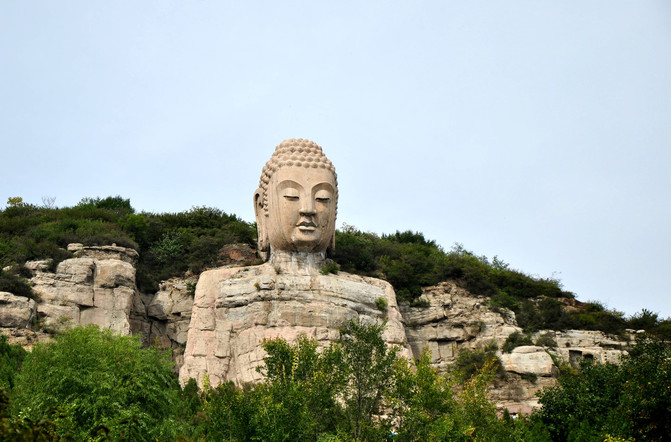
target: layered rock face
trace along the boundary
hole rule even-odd
[[[74,326],[94,324],[124,334],[140,334],[143,343],[172,349],[175,361],[179,365],[184,350],[193,302],[193,291],[197,277],[182,279],[173,279],[162,282],[157,293],[148,295],[139,293],[136,287],[135,279],[138,254],[134,249],[114,246],[84,246],[80,244],[69,244],[68,249],[75,257],[60,262],[53,273],[49,268],[49,261],[32,261],[25,264],[33,273],[31,280],[36,301],[0,291],[0,331],[9,336],[10,341],[29,347],[35,342],[49,339],[52,333]]]
[[[37,306],[37,315],[42,327],[48,330],[52,330],[64,325],[82,325],[95,324],[127,335],[131,330],[129,318],[134,298],[137,292],[135,284],[135,264],[139,255],[134,250],[115,246],[93,247],[85,247],[79,244],[71,244],[68,249],[74,252],[75,257],[59,263],[54,274],[45,270],[43,262],[33,262],[28,264],[36,274],[32,279],[34,285],[33,290],[40,301]]]
[[[514,315],[512,311],[494,312],[488,306],[488,298],[474,295],[459,287],[453,282],[444,282],[435,286],[425,288],[421,299],[429,306],[412,308],[402,305],[401,312],[406,324],[407,339],[416,359],[424,348],[431,350],[434,366],[444,374],[456,360],[460,351],[464,349],[481,349],[493,343],[500,349],[510,334],[523,331],[516,323]],[[616,339],[598,331],[570,330],[563,332],[544,330],[536,333],[531,337],[534,343],[542,336],[544,342],[554,342],[548,346],[520,346],[507,353],[498,350],[497,354],[506,374],[505,380],[497,380],[490,392],[490,399],[495,400],[499,409],[506,408],[512,413],[529,413],[539,405],[536,393],[544,387],[556,385],[557,368],[553,359],[569,363],[576,367],[584,357],[600,363],[616,363],[631,343],[633,335],[623,339]]]
[[[264,339],[281,337],[293,342],[301,333],[316,340],[322,348],[339,337],[339,327],[349,320],[357,318],[366,323],[389,321],[383,337],[388,344],[401,346],[403,355],[411,356],[409,348],[404,348],[405,332],[392,287],[384,281],[341,273],[337,275],[324,275],[312,270],[286,272],[270,263],[258,266],[242,268],[224,268],[203,272],[197,286],[184,363],[180,372],[180,380],[184,382],[194,377],[201,385],[206,372],[212,385],[231,380],[239,385],[248,382],[257,382],[263,377],[255,370],[263,361],[265,353],[261,345]],[[386,311],[378,307],[379,299],[386,301]]]
[[[130,315],[137,292],[135,284],[135,266],[138,256],[135,250],[115,246],[93,247],[85,247],[80,244],[70,244],[68,248],[75,256],[59,263],[54,272],[49,270],[49,261],[32,261],[25,264],[33,273],[31,280],[36,300],[0,293],[0,304],[4,304],[0,316],[0,326],[12,341],[30,347],[35,341],[48,339],[50,334],[65,328],[80,325],[94,324],[126,334],[131,333]]]

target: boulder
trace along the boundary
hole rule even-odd
[[[18,296],[8,292],[0,292],[0,327],[8,327],[25,328],[29,327],[36,316],[36,305],[35,301],[26,297]]]
[[[532,346],[521,346],[513,349],[511,353],[503,353],[499,358],[503,367],[506,371],[521,374],[531,374],[539,376],[551,376],[552,374],[554,365],[551,357],[542,347]]]

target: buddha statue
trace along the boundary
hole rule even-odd
[[[212,386],[229,380],[239,384],[261,381],[261,376],[255,368],[263,363],[265,352],[261,345],[263,340],[280,336],[291,342],[303,333],[323,347],[339,337],[339,327],[347,321],[356,318],[369,323],[386,320],[388,325],[382,337],[389,343],[403,346],[401,353],[411,356],[393,288],[386,281],[344,273],[322,275],[327,250],[335,248],[335,225],[338,195],[337,178],[334,167],[316,143],[302,139],[290,139],[281,143],[263,168],[259,186],[254,195],[254,207],[258,230],[258,251],[265,262],[261,265],[245,267],[223,267],[202,272],[197,283],[180,380],[183,384],[190,378],[196,378],[201,386],[206,373]],[[379,298],[385,299],[388,306],[385,311],[377,307]]]

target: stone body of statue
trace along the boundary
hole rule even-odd
[[[260,381],[261,375],[255,370],[263,361],[265,353],[261,346],[262,340],[281,336],[291,342],[301,334],[317,340],[322,348],[339,337],[339,326],[355,317],[365,322],[388,321],[384,337],[387,343],[402,346],[402,355],[411,356],[406,340],[403,323],[392,287],[382,280],[343,273],[323,275],[320,271],[325,263],[327,249],[335,247],[335,223],[337,211],[338,190],[336,170],[316,143],[301,139],[291,139],[281,143],[263,169],[259,187],[254,194],[254,204],[258,230],[258,250],[265,264],[249,267],[225,267],[207,271],[201,275],[197,285],[180,379],[183,383],[193,377],[201,384],[206,373],[212,385],[231,380],[238,384]],[[388,307],[385,311],[377,307],[378,298],[386,299]]]

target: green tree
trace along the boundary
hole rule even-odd
[[[398,351],[396,347],[388,348],[382,337],[385,324],[365,324],[357,320],[351,320],[340,329],[340,342],[342,354],[342,364],[340,368],[345,376],[345,386],[341,393],[342,400],[345,405],[348,430],[355,439],[378,440],[389,434],[391,428],[390,423],[381,418],[385,399],[390,393],[393,381],[393,373]]]
[[[265,341],[262,348],[269,354],[264,359],[264,367],[260,370],[265,376],[264,392],[269,396],[268,402],[277,406],[263,412],[274,422],[272,435],[266,432],[266,436],[273,440],[278,440],[278,434],[282,435],[281,440],[316,440],[320,434],[336,432],[337,421],[341,420],[342,410],[336,399],[337,394],[344,384],[343,362],[341,353],[337,350],[337,346],[331,346],[320,353],[317,352],[317,342],[301,335],[293,346],[281,338]]]
[[[668,343],[656,338],[642,337],[627,355],[622,357],[619,365],[609,364],[596,364],[585,360],[578,371],[568,369],[560,376],[558,386],[544,389],[538,396],[542,407],[533,417],[542,421],[552,434],[554,440],[591,440],[600,441],[609,436],[639,440],[666,440],[671,432],[671,349]]]
[[[55,421],[61,434],[69,434],[77,440],[86,440],[99,434],[109,432],[109,436],[115,439],[150,440],[169,437],[170,422],[178,399],[179,389],[169,356],[151,348],[142,350],[138,337],[118,336],[108,330],[102,331],[94,326],[74,328],[56,337],[54,342],[37,344],[25,359],[20,373],[16,380],[13,409],[34,420],[51,419]]]
[[[621,409],[627,418],[628,430],[628,435],[637,439],[652,440],[663,440],[671,435],[671,347],[668,342],[652,336],[643,336],[638,340],[636,345],[622,359],[620,367],[621,378],[623,382],[621,392]]]
[[[414,366],[406,359],[400,358],[396,361],[395,368],[392,398],[392,407],[397,427],[395,438],[401,441],[430,440],[456,440],[459,430],[452,416],[458,405],[454,396],[455,383],[446,377],[439,374],[431,365],[431,352],[426,348]]]

